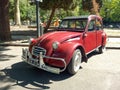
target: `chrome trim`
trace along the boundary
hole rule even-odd
[[[59,74],[61,72],[65,71],[67,65],[66,64],[65,60],[62,58],[58,58],[46,56],[41,53],[43,52],[40,52],[39,57],[39,59],[36,59],[32,58],[32,56],[28,49],[22,49],[22,60],[29,64],[38,68],[52,73]],[[44,62],[43,58],[46,58],[56,60],[62,61],[64,64],[64,68],[62,69],[50,66],[46,65]]]
[[[44,56],[44,58],[52,59],[56,60],[61,61],[63,62],[65,67],[61,70],[59,71],[61,72],[65,71],[67,65],[66,64],[65,60],[61,58],[50,57],[48,56]]]
[[[32,55],[34,55],[38,57],[39,57],[40,52],[44,52],[41,54],[46,55],[46,50],[44,48],[36,46],[33,46],[32,49]]]

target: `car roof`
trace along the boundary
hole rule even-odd
[[[94,15],[83,15],[81,16],[74,16],[66,17],[62,20],[73,19],[85,19],[85,20],[93,18],[97,18],[101,20],[102,18],[100,16]]]
[[[87,14],[86,16],[72,16],[66,17],[63,19],[88,19],[88,18]]]

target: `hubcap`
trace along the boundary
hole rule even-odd
[[[102,51],[105,52],[106,51],[106,47],[104,47],[106,46],[102,47]]]
[[[79,52],[77,52],[75,56],[74,65],[74,70],[77,71],[79,70],[81,62],[81,53]]]

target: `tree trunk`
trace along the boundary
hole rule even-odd
[[[14,0],[15,10],[15,18],[14,16],[15,20],[15,25],[21,26],[19,25],[21,25],[20,12],[19,4],[19,0]]]
[[[97,4],[96,0],[92,0],[93,6],[92,13],[98,15],[99,15],[99,7],[100,9],[98,2]]]
[[[46,26],[44,30],[44,33],[47,32],[50,25],[52,21],[52,19],[55,13],[56,7],[53,7],[48,21]]]
[[[10,29],[9,18],[9,0],[0,0],[0,41],[7,41],[11,39]]]

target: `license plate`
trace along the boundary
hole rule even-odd
[[[27,61],[29,63],[33,65],[38,66],[40,65],[38,60],[29,58]]]

